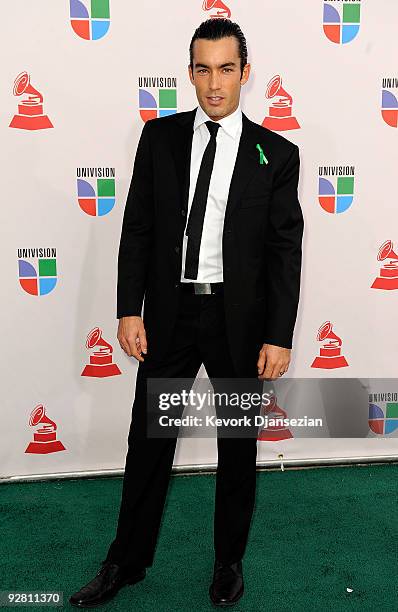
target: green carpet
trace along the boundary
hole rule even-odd
[[[397,611],[398,510],[397,499],[398,464],[259,472],[256,507],[244,562],[245,595],[233,609],[237,612],[301,612],[390,611]],[[0,590],[58,590],[64,592],[64,608],[74,609],[68,602],[68,596],[94,577],[115,533],[122,483],[122,478],[104,478],[0,485]],[[208,601],[208,589],[213,567],[212,525],[214,493],[214,474],[188,476],[178,475],[172,477],[154,563],[143,582],[121,589],[115,598],[98,609],[119,611],[166,612],[210,611],[217,609]],[[43,606],[19,607],[19,609],[50,610]]]

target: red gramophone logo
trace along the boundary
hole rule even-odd
[[[267,419],[264,425],[260,427],[259,433],[257,439],[261,441],[278,441],[292,438],[293,436],[291,432],[284,424],[284,419],[287,418],[287,412],[277,405],[277,398],[274,394],[270,399],[269,403],[265,404],[262,404],[260,414],[263,417]]]
[[[30,77],[26,71],[19,74],[16,78],[14,84],[13,92],[15,96],[19,96],[23,94],[33,94],[22,100],[18,105],[18,114],[14,115],[9,127],[30,130],[40,130],[54,127],[47,115],[43,114],[43,95],[30,84]]]
[[[391,240],[387,240],[381,245],[376,260],[385,262],[380,269],[378,277],[374,281],[370,288],[373,288],[387,290],[391,290],[398,289],[398,256],[393,249],[393,244]]]
[[[316,357],[311,365],[314,368],[332,369],[349,366],[345,358],[341,353],[342,340],[332,330],[332,323],[327,320],[319,329],[317,335],[317,341],[322,342],[328,339],[329,341],[324,343],[320,350],[320,354]]]
[[[86,342],[86,348],[93,351],[90,355],[90,363],[85,366],[81,375],[82,376],[102,378],[121,374],[121,372],[117,365],[112,360],[113,347],[102,338],[102,331],[99,327],[95,327],[88,334]]]
[[[265,95],[266,99],[273,99],[268,109],[268,115],[263,120],[262,125],[267,128],[274,131],[283,131],[301,128],[296,118],[292,113],[292,96],[288,94],[282,86],[282,80],[280,75],[275,75],[267,84]]]
[[[204,0],[202,7],[204,11],[213,11],[213,10],[217,11],[210,14],[210,18],[231,18],[231,11],[222,0]]]
[[[31,413],[29,421],[30,426],[34,427],[41,425],[34,433],[34,441],[29,443],[28,447],[26,448],[25,453],[44,454],[66,450],[63,444],[57,439],[57,435],[56,433],[57,427],[56,423],[47,417],[44,405],[38,404]]]

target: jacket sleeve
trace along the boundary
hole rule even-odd
[[[150,127],[151,121],[147,121],[143,128],[137,148],[133,171],[123,218],[118,257],[117,300],[117,318],[134,315],[141,316],[143,302],[145,291],[151,245],[153,244],[152,236],[154,221],[153,172],[150,141]]]
[[[267,305],[264,337],[263,342],[286,348],[291,348],[300,292],[300,285],[302,250],[301,248],[304,222],[297,191],[298,187],[300,160],[298,148],[295,144],[293,150],[274,178],[273,191],[271,197],[265,244],[266,285]]]

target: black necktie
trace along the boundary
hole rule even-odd
[[[216,149],[216,136],[220,124],[212,121],[205,121],[206,125],[210,133],[210,138],[203,155],[197,179],[195,191],[185,232],[188,237],[185,262],[185,270],[184,274],[185,278],[193,279],[197,279],[199,260],[199,254],[209,187],[214,161]]]

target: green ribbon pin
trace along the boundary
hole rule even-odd
[[[259,160],[261,165],[265,163],[266,164],[268,164],[268,161],[259,143],[258,145],[257,143],[256,147],[259,151],[260,155],[260,159]]]

